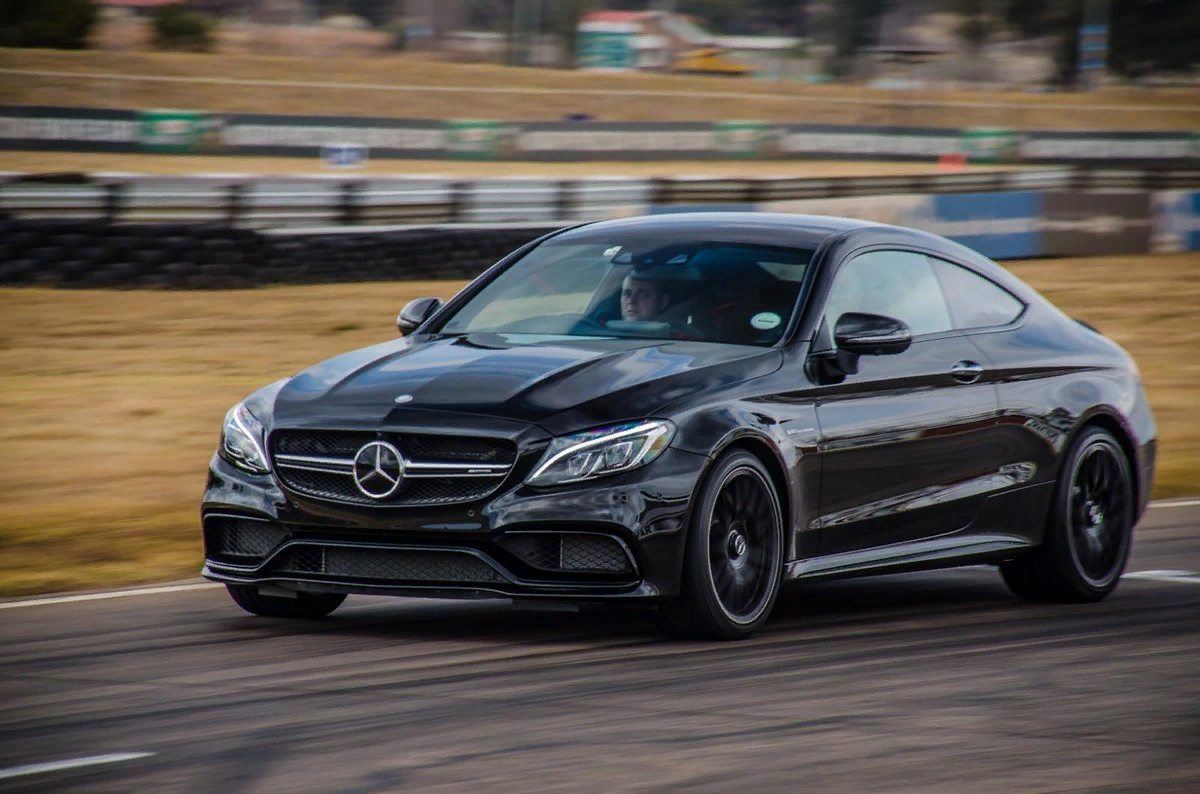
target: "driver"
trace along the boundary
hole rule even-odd
[[[623,279],[620,297],[620,304],[622,319],[628,321],[653,321],[659,319],[670,305],[671,297],[662,287],[660,282],[644,274],[632,272]]]

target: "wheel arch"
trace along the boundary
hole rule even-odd
[[[1099,406],[1083,416],[1071,431],[1063,444],[1061,456],[1057,464],[1055,483],[1060,483],[1065,474],[1069,453],[1081,435],[1091,426],[1104,430],[1114,437],[1123,453],[1129,466],[1133,487],[1135,509],[1144,504],[1142,498],[1147,485],[1142,480],[1142,473],[1133,434],[1117,413],[1107,406]],[[1135,521],[1140,519],[1140,512],[1135,512]],[[1055,509],[1053,501],[1049,510]],[[1051,517],[1048,513],[1047,520]]]
[[[712,452],[701,478],[702,483],[706,482],[709,475],[717,460],[728,451],[741,450],[751,454],[761,462],[768,472],[780,503],[780,510],[785,535],[784,554],[785,561],[792,558],[794,542],[792,528],[793,520],[792,507],[794,503],[789,479],[786,475],[786,468],[776,447],[769,439],[752,432],[742,432],[723,439]]]
[[[1142,470],[1136,448],[1130,431],[1114,414],[1101,410],[1091,415],[1082,422],[1073,434],[1070,445],[1089,427],[1098,427],[1108,432],[1114,437],[1125,456],[1130,470],[1134,493],[1134,506],[1143,504],[1143,489],[1147,486],[1142,481]]]

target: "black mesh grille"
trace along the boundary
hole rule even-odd
[[[340,547],[299,546],[289,550],[274,568],[282,573],[316,573],[343,578],[401,582],[495,583],[505,581],[492,567],[478,558],[468,554],[442,551],[365,549]]]
[[[562,570],[585,571],[625,572],[630,570],[629,560],[623,549],[617,541],[611,538],[597,535],[562,535]]]
[[[336,458],[350,462],[363,445],[379,438],[394,444],[409,461],[441,463],[484,463],[512,465],[516,458],[516,447],[512,442],[501,439],[415,434],[380,434],[364,431],[296,430],[276,430],[271,437],[273,455],[298,455]],[[507,476],[484,477],[470,476],[410,477],[387,499],[377,500],[363,494],[356,486],[351,475],[298,469],[276,459],[276,470],[283,483],[292,490],[317,498],[364,505],[426,506],[467,502],[483,498],[498,488]]]
[[[365,496],[355,485],[351,476],[277,466],[277,473],[286,486],[298,492],[321,498],[366,505],[390,505],[405,506],[447,504],[474,500],[485,496],[497,488],[504,479],[503,475],[496,477],[459,477],[413,478],[407,479],[396,493],[385,500],[378,500]]]
[[[517,456],[514,443],[502,439],[416,434],[378,434],[367,431],[289,430],[277,430],[272,435],[272,449],[275,454],[285,454],[352,458],[363,445],[379,438],[394,444],[411,461],[468,462],[511,464]]]
[[[288,538],[288,532],[280,526],[266,521],[232,518],[215,518],[208,521],[208,555],[218,558],[226,558],[235,562],[249,562],[264,558],[275,548]]]
[[[271,434],[274,454],[284,454],[352,458],[363,445],[377,438],[374,432],[327,431],[317,430],[280,430]]]
[[[632,565],[624,549],[618,541],[613,538],[601,535],[574,533],[515,533],[501,537],[500,545],[529,565],[540,570],[553,571],[618,573],[632,573]]]

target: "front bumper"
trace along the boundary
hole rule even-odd
[[[506,597],[584,600],[637,600],[673,596],[679,592],[688,504],[708,460],[701,455],[669,448],[658,460],[642,469],[590,482],[548,489],[534,489],[520,484],[529,467],[518,464],[500,489],[481,501],[431,508],[348,505],[323,501],[286,491],[273,475],[250,476],[214,455],[201,511],[205,545],[204,576],[219,583],[267,585],[305,591],[450,597]]]

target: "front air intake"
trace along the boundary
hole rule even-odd
[[[633,564],[623,544],[615,538],[604,534],[571,532],[513,532],[502,536],[498,542],[500,546],[531,567],[540,571],[555,572],[617,574],[628,574],[633,572]]]

